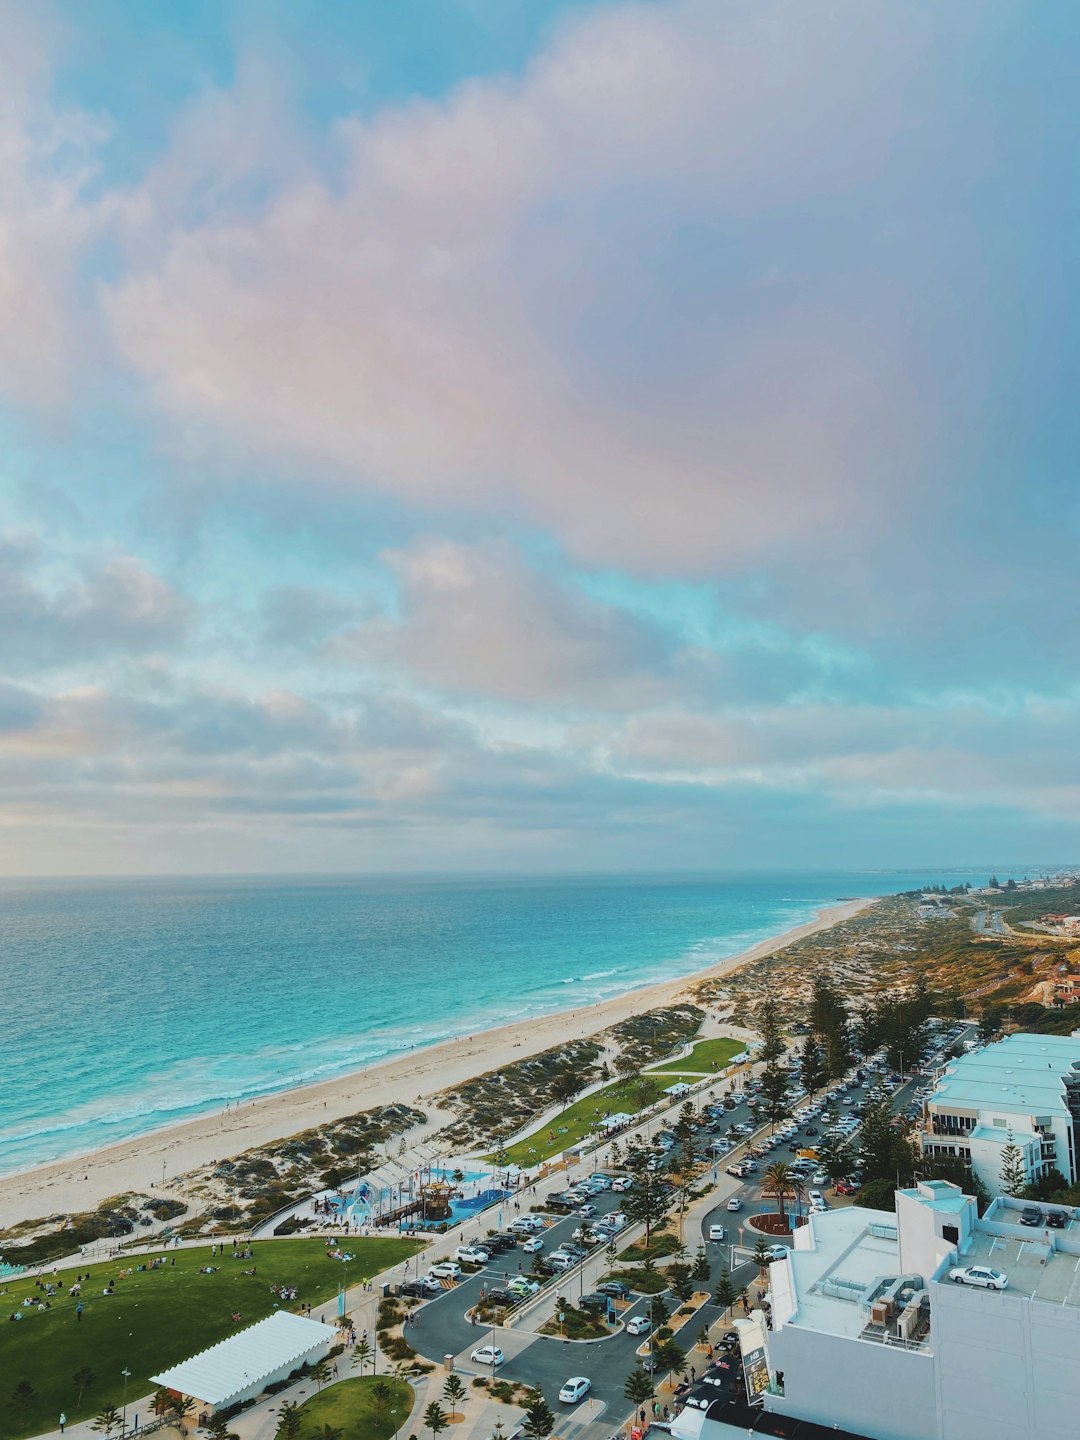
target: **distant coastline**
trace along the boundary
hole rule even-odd
[[[0,1227],[48,1214],[87,1211],[111,1195],[160,1186],[163,1174],[168,1178],[373,1106],[400,1102],[420,1105],[428,1115],[427,1124],[410,1135],[413,1140],[441,1128],[451,1117],[423,1100],[475,1076],[559,1043],[569,1035],[593,1034],[635,1013],[686,998],[702,979],[725,975],[807,936],[833,927],[877,902],[875,896],[824,906],[811,919],[758,942],[735,955],[673,979],[628,988],[625,992],[592,1004],[531,1017],[525,1031],[517,1023],[480,1030],[468,1036],[417,1047],[406,1054],[381,1060],[326,1080],[266,1095],[240,1105],[147,1131],[134,1138],[0,1176]]]

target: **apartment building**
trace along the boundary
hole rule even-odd
[[[945,1154],[962,1157],[992,1194],[1002,1189],[1002,1151],[1010,1141],[1019,1149],[1029,1181],[1057,1168],[1071,1184],[1077,1179],[1077,1125],[1080,1120],[1080,1034],[1055,1036],[1019,1033],[948,1063],[925,1104],[919,1139],[923,1153],[929,1156]]]
[[[767,1412],[795,1421],[884,1440],[1043,1440],[1075,1434],[1080,1402],[1080,1225],[1073,1211],[1055,1205],[1061,1229],[1020,1224],[1023,1202],[998,1198],[980,1220],[974,1199],[946,1182],[928,1181],[897,1193],[897,1213],[850,1208],[816,1214],[796,1232],[790,1255],[769,1267],[772,1318],[767,1330],[758,1317],[744,1323],[743,1351],[762,1372],[754,1388]],[[719,1406],[690,1405],[671,1424],[675,1440],[730,1440],[735,1433]],[[950,1279],[955,1267],[991,1267],[1008,1277],[1005,1290],[992,1291]]]

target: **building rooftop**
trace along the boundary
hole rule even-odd
[[[797,1232],[797,1243],[785,1262],[776,1262],[769,1268],[774,1324],[789,1323],[817,1331],[854,1338],[866,1335],[869,1311],[864,1296],[880,1279],[900,1276],[900,1258],[895,1214],[850,1206],[810,1217],[808,1225]],[[809,1231],[809,1244],[802,1237]]]
[[[1053,1249],[1053,1235],[1076,1234],[1080,1229],[1073,1220],[1067,1232],[1052,1232],[1049,1246],[1046,1231],[1034,1229],[1030,1232],[1031,1238],[1004,1237],[992,1235],[982,1228],[976,1228],[958,1263],[964,1266],[988,1265],[1005,1273],[1009,1282],[1006,1294],[1022,1295],[1056,1305],[1080,1306],[1080,1256]],[[942,1277],[947,1284],[947,1268]]]
[[[927,1103],[935,1107],[954,1105],[962,1107],[989,1109],[997,1107],[1004,1113],[1068,1115],[1063,1082],[1067,1075],[1080,1081],[1080,1037],[1018,1034],[961,1057],[947,1065]]]
[[[917,1186],[900,1192],[921,1204],[940,1213],[955,1214],[961,1213],[969,1203],[969,1198],[953,1184],[939,1180],[921,1180]]]

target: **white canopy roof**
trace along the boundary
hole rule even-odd
[[[287,1368],[296,1368],[314,1351],[335,1341],[337,1333],[333,1327],[284,1311],[279,1311],[152,1378],[158,1384],[217,1407],[227,1404],[235,1397],[247,1396],[260,1382]]]

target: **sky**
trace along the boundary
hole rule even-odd
[[[1080,7],[1004,0],[600,0],[181,0],[164,7],[119,0],[0,0],[0,874],[13,875],[323,871],[747,869],[1071,862],[1079,854],[1080,238]]]

